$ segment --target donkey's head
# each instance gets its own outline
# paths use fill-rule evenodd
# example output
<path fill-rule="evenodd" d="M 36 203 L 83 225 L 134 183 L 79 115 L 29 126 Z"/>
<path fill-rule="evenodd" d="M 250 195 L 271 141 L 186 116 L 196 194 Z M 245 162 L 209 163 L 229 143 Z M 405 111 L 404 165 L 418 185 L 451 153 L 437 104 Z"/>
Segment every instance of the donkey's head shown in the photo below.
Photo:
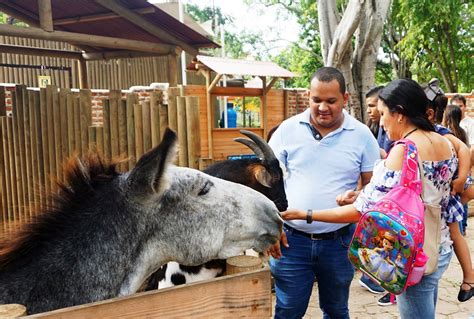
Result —
<path fill-rule="evenodd" d="M 260 252 L 280 238 L 281 221 L 274 203 L 258 192 L 244 186 L 213 177 L 197 170 L 173 166 L 168 164 L 175 156 L 176 136 L 172 131 L 168 130 L 159 146 L 143 156 L 125 179 L 125 193 L 129 204 L 146 216 L 148 227 L 155 230 L 156 238 L 151 239 L 150 244 L 155 240 L 161 244 L 165 242 L 168 255 L 163 257 L 188 265 L 199 264 L 211 259 L 219 258 L 223 259 L 241 253 L 244 249 L 253 248 Z M 163 254 L 165 250 L 161 248 L 159 254 Z"/>

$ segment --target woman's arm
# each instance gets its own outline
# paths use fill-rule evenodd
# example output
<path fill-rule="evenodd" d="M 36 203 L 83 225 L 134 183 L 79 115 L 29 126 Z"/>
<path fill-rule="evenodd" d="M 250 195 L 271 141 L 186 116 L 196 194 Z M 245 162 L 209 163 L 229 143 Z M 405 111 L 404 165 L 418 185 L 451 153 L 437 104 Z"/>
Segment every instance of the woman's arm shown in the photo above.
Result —
<path fill-rule="evenodd" d="M 453 188 L 452 192 L 453 194 L 460 193 L 464 192 L 464 185 L 470 170 L 470 166 L 471 162 L 470 157 L 470 151 L 468 147 L 460 140 L 452 134 L 448 134 L 443 136 L 448 139 L 452 143 L 459 161 L 458 170 L 458 176 L 452 183 Z"/>
<path fill-rule="evenodd" d="M 314 210 L 312 213 L 312 220 L 316 221 L 334 223 L 353 223 L 359 220 L 361 215 L 359 211 L 352 205 L 346 205 L 330 209 L 320 210 Z M 289 209 L 281 214 L 283 219 L 288 220 L 292 220 L 297 219 L 306 220 L 307 215 L 307 211 L 304 211 L 296 209 Z"/>

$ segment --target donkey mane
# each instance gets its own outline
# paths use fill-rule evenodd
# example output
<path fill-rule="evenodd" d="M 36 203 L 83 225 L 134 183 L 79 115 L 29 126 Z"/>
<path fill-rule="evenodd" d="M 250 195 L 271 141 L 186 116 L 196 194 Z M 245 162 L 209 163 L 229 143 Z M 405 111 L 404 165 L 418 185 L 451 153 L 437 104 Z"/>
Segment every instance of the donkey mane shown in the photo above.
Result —
<path fill-rule="evenodd" d="M 45 195 L 51 204 L 45 209 L 37 209 L 37 213 L 31 222 L 25 225 L 10 239 L 0 242 L 0 270 L 5 270 L 14 266 L 15 262 L 18 262 L 28 256 L 30 251 L 34 251 L 42 246 L 47 242 L 57 237 L 71 226 L 79 217 L 80 210 L 74 209 L 80 205 L 84 206 L 84 202 L 90 201 L 95 189 L 102 184 L 111 180 L 119 174 L 116 168 L 117 162 L 108 161 L 104 160 L 101 156 L 95 153 L 90 153 L 81 160 L 76 156 L 69 159 L 64 167 L 64 182 L 57 181 L 57 191 Z"/>

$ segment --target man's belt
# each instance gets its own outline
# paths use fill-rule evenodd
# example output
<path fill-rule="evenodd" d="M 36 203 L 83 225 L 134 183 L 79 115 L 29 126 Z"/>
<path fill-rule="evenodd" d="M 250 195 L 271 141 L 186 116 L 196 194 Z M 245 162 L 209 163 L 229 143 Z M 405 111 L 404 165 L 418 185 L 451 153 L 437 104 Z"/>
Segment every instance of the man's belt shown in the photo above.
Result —
<path fill-rule="evenodd" d="M 344 235 L 349 234 L 351 224 L 345 226 L 339 229 L 332 232 L 322 233 L 316 234 L 303 232 L 292 227 L 287 224 L 284 224 L 284 228 L 295 234 L 301 235 L 309 238 L 313 240 L 332 240 Z"/>

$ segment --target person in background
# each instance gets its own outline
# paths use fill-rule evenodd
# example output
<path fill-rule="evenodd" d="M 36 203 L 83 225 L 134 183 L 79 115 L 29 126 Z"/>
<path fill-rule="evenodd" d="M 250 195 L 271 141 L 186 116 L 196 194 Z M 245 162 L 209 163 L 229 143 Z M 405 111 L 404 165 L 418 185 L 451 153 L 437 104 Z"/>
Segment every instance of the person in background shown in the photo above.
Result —
<path fill-rule="evenodd" d="M 237 114 L 233 107 L 234 107 L 233 103 L 228 102 L 227 105 L 227 128 L 236 128 L 237 126 Z M 224 120 L 225 122 L 224 112 L 222 112 L 220 121 L 219 122 L 219 126 L 220 128 L 224 128 L 225 126 Z"/>
<path fill-rule="evenodd" d="M 323 209 L 336 206 L 336 196 L 348 189 L 356 189 L 360 177 L 363 186 L 371 179 L 373 163 L 380 157 L 377 142 L 368 128 L 348 114 L 344 109 L 349 97 L 343 75 L 339 70 L 331 67 L 322 67 L 311 76 L 309 100 L 310 107 L 305 111 L 282 122 L 271 138 L 269 143 L 278 159 L 286 169 L 285 189 L 290 207 L 298 207 L 303 210 L 314 208 Z M 316 276 L 319 293 L 319 304 L 325 318 L 349 318 L 348 302 L 350 285 L 354 275 L 354 270 L 347 256 L 347 248 L 353 233 L 353 224 L 318 223 L 309 224 L 304 221 L 288 221 L 283 226 L 282 240 L 270 248 L 268 252 L 271 256 L 269 263 L 275 282 L 276 301 L 275 318 L 301 318 L 305 315 Z"/>
<path fill-rule="evenodd" d="M 455 94 L 450 100 L 451 104 L 457 105 L 461 108 L 462 114 L 462 118 L 460 122 L 460 127 L 463 128 L 467 135 L 468 142 L 470 147 L 471 155 L 471 166 L 474 161 L 474 120 L 466 114 L 467 109 L 466 98 L 459 94 Z M 461 231 L 464 236 L 466 235 L 467 223 L 468 214 L 469 208 L 467 202 L 464 206 L 464 210 L 463 221 L 460 225 L 461 227 Z"/>
<path fill-rule="evenodd" d="M 448 140 L 436 133 L 433 126 L 428 119 L 426 109 L 428 103 L 426 95 L 420 86 L 415 81 L 407 79 L 400 79 L 390 82 L 379 94 L 378 109 L 381 115 L 381 123 L 391 140 L 397 140 L 408 138 L 415 143 L 425 173 L 422 179 L 422 185 L 425 192 L 424 201 L 434 205 L 440 205 L 442 213 L 440 226 L 441 236 L 438 263 L 438 268 L 434 273 L 424 276 L 418 284 L 408 287 L 397 299 L 398 308 L 402 319 L 409 318 L 435 318 L 438 284 L 441 277 L 449 265 L 453 252 L 450 231 L 447 221 L 456 219 L 455 212 L 447 209 L 451 191 L 451 184 L 458 162 L 451 145 Z M 374 168 L 374 174 L 369 184 L 361 191 L 354 204 L 328 209 L 316 210 L 309 213 L 300 209 L 290 209 L 282 213 L 283 220 L 303 220 L 333 223 L 346 223 L 357 222 L 363 212 L 370 208 L 400 182 L 401 170 L 405 147 L 402 143 L 393 147 L 386 159 L 378 162 Z"/>

